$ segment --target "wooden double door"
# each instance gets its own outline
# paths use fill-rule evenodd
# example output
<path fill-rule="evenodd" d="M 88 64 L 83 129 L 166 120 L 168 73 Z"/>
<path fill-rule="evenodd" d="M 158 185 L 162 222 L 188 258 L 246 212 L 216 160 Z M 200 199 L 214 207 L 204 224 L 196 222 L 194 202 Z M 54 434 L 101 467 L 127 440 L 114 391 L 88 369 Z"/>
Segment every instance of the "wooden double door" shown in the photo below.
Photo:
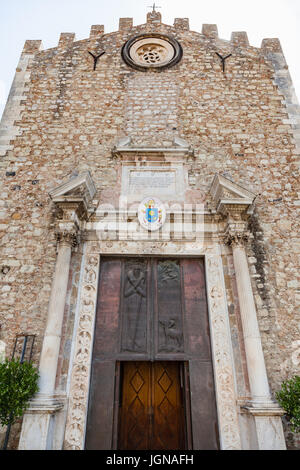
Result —
<path fill-rule="evenodd" d="M 186 437 L 185 415 L 183 395 L 182 363 L 168 361 L 158 362 L 132 362 L 122 364 L 122 389 L 119 419 L 119 439 L 118 448 L 124 450 L 180 450 L 186 448 Z"/>
<path fill-rule="evenodd" d="M 204 260 L 200 258 L 191 259 L 159 258 L 101 257 L 91 374 L 86 436 L 86 449 L 194 449 L 218 449 L 218 429 L 207 303 Z"/>

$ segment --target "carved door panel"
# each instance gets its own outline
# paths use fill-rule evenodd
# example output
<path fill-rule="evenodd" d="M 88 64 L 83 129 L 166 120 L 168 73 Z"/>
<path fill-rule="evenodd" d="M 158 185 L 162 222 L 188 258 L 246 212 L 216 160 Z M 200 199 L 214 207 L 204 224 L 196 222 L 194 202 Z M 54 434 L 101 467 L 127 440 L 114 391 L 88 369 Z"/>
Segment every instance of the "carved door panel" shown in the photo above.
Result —
<path fill-rule="evenodd" d="M 151 445 L 150 449 L 157 450 L 181 450 L 186 448 L 185 443 L 184 409 L 183 402 L 183 383 L 181 375 L 182 371 L 180 368 L 181 364 L 174 362 L 153 362 L 151 366 L 152 379 L 151 383 L 152 399 L 152 407 L 151 411 L 153 412 L 152 424 Z"/>
<path fill-rule="evenodd" d="M 120 431 L 119 438 L 119 448 L 127 450 L 142 450 L 149 449 L 150 442 L 149 429 L 150 420 L 149 417 L 150 395 L 150 370 L 147 362 L 128 362 L 123 364 L 123 380 L 121 394 L 122 392 L 120 414 L 120 422 L 119 427 Z"/>
<path fill-rule="evenodd" d="M 183 398 L 180 377 L 180 364 L 173 362 L 128 362 L 123 364 L 123 377 L 119 427 L 120 431 L 118 448 L 124 450 L 173 450 L 185 448 L 185 440 Z"/>

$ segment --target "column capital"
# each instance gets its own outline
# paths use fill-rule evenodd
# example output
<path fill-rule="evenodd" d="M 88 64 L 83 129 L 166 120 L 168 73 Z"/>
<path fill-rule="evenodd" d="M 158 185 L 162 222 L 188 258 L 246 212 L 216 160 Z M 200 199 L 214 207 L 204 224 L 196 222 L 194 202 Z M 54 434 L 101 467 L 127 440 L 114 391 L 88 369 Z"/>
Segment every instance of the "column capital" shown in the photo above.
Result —
<path fill-rule="evenodd" d="M 75 229 L 77 228 L 73 226 L 71 227 L 66 227 L 64 228 L 60 227 L 56 229 L 55 234 L 56 239 L 59 245 L 67 245 L 72 247 L 70 248 L 75 248 L 80 242 L 80 234 L 79 230 Z M 63 224 L 66 225 L 68 224 Z"/>
<path fill-rule="evenodd" d="M 244 223 L 238 224 L 239 223 L 235 224 L 230 223 L 232 224 L 228 224 L 227 228 L 224 234 L 224 241 L 226 245 L 233 246 L 245 246 L 245 244 L 249 241 L 250 235 L 250 231 L 246 230 L 245 225 Z"/>
<path fill-rule="evenodd" d="M 233 246 L 244 246 L 249 240 L 250 236 L 250 232 L 248 229 L 248 217 L 245 217 L 243 209 L 239 206 L 237 207 L 227 207 L 227 226 L 224 235 L 224 241 L 226 245 Z"/>
<path fill-rule="evenodd" d="M 57 214 L 55 232 L 56 239 L 59 245 L 67 245 L 72 247 L 70 248 L 75 248 L 79 244 L 80 240 L 80 204 L 76 203 L 60 202 L 55 204 L 57 209 L 58 209 Z"/>

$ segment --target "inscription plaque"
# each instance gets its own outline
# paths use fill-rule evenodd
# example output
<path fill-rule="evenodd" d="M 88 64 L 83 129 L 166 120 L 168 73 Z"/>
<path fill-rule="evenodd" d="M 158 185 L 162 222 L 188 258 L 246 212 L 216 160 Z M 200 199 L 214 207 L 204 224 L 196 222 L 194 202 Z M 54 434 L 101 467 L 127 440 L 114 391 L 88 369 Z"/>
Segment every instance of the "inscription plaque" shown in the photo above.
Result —
<path fill-rule="evenodd" d="M 139 192 L 144 189 L 153 188 L 166 189 L 173 192 L 176 189 L 175 184 L 175 171 L 147 171 L 131 171 L 129 179 L 130 192 Z"/>
<path fill-rule="evenodd" d="M 165 167 L 152 166 L 141 168 L 126 166 L 122 168 L 122 195 L 127 197 L 130 202 L 139 201 L 147 196 L 156 196 L 165 201 L 168 200 L 182 200 L 184 196 L 184 174 L 182 164 L 177 164 L 170 167 L 163 166 Z"/>

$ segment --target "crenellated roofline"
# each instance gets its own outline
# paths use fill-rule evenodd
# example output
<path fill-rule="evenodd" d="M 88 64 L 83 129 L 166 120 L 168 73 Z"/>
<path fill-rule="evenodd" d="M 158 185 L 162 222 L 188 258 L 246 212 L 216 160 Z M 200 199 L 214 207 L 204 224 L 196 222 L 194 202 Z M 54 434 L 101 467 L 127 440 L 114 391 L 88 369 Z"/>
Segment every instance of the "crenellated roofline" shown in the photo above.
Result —
<path fill-rule="evenodd" d="M 91 25 L 89 38 L 76 41 L 76 37 L 74 32 L 62 32 L 59 38 L 58 45 L 53 48 L 49 48 L 44 51 L 58 48 L 59 49 L 65 49 L 71 47 L 75 44 L 85 41 L 92 41 L 122 33 L 130 33 L 134 34 L 142 30 L 153 31 L 159 31 L 160 28 L 167 28 L 171 32 L 177 33 L 184 32 L 190 32 L 208 41 L 213 45 L 215 41 L 219 46 L 220 42 L 233 48 L 252 48 L 255 50 L 261 50 L 263 54 L 274 53 L 283 53 L 280 42 L 278 38 L 267 38 L 263 39 L 260 48 L 250 45 L 248 38 L 247 32 L 243 31 L 236 31 L 232 32 L 230 40 L 219 38 L 218 29 L 217 24 L 203 24 L 201 32 L 190 30 L 188 18 L 175 18 L 172 26 L 161 22 L 161 14 L 155 11 L 147 14 L 147 22 L 139 25 L 133 25 L 133 18 L 128 17 L 119 19 L 119 30 L 105 34 L 105 30 L 104 25 Z M 35 54 L 44 50 L 41 40 L 26 40 L 23 49 L 23 53 L 28 54 Z"/>

